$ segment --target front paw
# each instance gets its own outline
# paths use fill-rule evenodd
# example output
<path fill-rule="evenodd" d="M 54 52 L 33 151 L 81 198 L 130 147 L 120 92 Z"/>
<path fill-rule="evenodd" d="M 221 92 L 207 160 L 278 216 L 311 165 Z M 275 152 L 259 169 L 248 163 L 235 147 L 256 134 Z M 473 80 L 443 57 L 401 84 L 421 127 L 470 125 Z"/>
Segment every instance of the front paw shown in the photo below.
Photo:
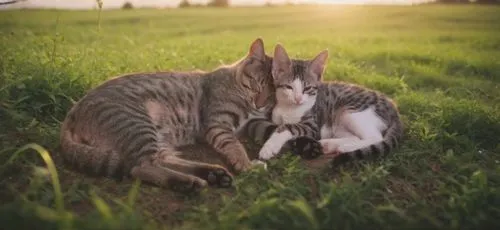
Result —
<path fill-rule="evenodd" d="M 321 143 L 314 139 L 309 137 L 303 136 L 294 139 L 290 141 L 291 151 L 294 154 L 301 156 L 301 158 L 308 160 L 314 159 L 324 154 Z"/>
<path fill-rule="evenodd" d="M 328 140 L 320 140 L 319 143 L 320 143 L 322 147 L 322 151 L 326 154 L 333 155 L 335 155 L 341 152 L 340 150 L 340 146 L 339 145 L 336 141 L 330 140 L 326 139 Z"/>
<path fill-rule="evenodd" d="M 265 144 L 262 148 L 259 153 L 259 159 L 262 160 L 268 160 L 275 156 L 279 151 L 275 146 L 269 144 Z"/>
<path fill-rule="evenodd" d="M 246 171 L 250 169 L 252 165 L 249 159 L 247 158 L 242 157 L 238 158 L 233 156 L 234 157 L 230 158 L 230 164 L 232 167 L 235 173 L 238 173 Z"/>

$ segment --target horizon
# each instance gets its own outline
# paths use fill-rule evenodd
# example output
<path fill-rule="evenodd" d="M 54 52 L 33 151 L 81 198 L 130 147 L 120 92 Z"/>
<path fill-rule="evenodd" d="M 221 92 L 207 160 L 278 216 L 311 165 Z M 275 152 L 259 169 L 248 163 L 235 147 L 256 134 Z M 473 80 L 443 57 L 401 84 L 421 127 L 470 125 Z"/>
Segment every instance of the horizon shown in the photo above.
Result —
<path fill-rule="evenodd" d="M 230 6 L 254 6 L 265 5 L 266 3 L 279 4 L 291 3 L 296 4 L 325 4 L 329 5 L 333 4 L 352 5 L 364 5 L 368 4 L 385 5 L 409 5 L 430 2 L 435 0 L 291 0 L 293 1 L 281 0 L 230 0 Z M 9 5 L 0 6 L 0 9 L 38 8 L 72 9 L 93 9 L 97 5 L 95 0 L 29 0 Z M 138 8 L 145 7 L 163 8 L 166 7 L 177 7 L 182 0 L 103 0 L 103 9 L 114 9 L 119 8 L 126 2 L 130 2 L 133 6 Z M 205 4 L 210 0 L 190 0 L 189 2 L 193 4 Z M 0 0 L 0 2 L 6 1 L 8 0 Z"/>

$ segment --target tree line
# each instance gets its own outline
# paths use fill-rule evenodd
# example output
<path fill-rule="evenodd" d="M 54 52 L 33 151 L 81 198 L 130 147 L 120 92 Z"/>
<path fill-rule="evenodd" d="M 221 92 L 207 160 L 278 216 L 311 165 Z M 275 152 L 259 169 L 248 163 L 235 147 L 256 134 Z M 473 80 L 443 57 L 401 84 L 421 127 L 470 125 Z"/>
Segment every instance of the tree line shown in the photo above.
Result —
<path fill-rule="evenodd" d="M 437 0 L 436 2 L 440 3 L 453 4 L 457 3 L 466 4 L 474 4 L 500 4 L 500 0 Z"/>
<path fill-rule="evenodd" d="M 201 7 L 205 6 L 214 7 L 227 7 L 231 4 L 229 4 L 229 0 L 213 0 L 209 1 L 206 5 L 200 4 L 193 4 L 191 3 L 187 0 L 183 0 L 179 3 L 179 7 L 181 8 L 192 7 Z"/>

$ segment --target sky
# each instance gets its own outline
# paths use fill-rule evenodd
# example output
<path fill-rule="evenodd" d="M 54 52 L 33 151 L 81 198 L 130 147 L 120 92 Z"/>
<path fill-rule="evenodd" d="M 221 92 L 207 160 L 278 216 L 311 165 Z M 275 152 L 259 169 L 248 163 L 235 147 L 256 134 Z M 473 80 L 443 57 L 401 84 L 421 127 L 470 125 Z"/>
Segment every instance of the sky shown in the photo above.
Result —
<path fill-rule="evenodd" d="M 91 9 L 96 6 L 96 0 L 28 0 L 24 2 L 6 6 L 0 6 L 0 7 L 5 8 L 32 7 L 72 9 Z M 180 0 L 104 0 L 103 8 L 116 8 L 121 6 L 124 2 L 128 1 L 137 7 L 174 7 L 179 4 Z M 427 2 L 430 0 L 291 0 L 291 2 L 306 3 L 344 4 L 364 4 L 368 3 L 385 4 L 409 4 L 423 2 Z M 255 5 L 264 4 L 270 0 L 231 0 L 231 5 Z M 191 3 L 205 3 L 209 0 L 190 0 Z M 271 0 L 272 3 L 283 3 L 287 0 Z M 0 2 L 5 1 L 9 1 L 7 0 L 0 0 Z"/>

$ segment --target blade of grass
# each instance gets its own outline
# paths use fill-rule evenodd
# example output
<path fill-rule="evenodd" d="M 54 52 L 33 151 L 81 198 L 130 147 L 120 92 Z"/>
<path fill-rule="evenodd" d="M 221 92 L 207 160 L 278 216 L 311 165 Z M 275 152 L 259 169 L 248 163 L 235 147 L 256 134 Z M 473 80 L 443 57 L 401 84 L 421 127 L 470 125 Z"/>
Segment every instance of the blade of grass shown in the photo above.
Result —
<path fill-rule="evenodd" d="M 106 202 L 93 191 L 90 193 L 92 203 L 93 203 L 101 215 L 106 219 L 110 221 L 112 221 L 113 217 L 110 207 L 106 204 Z"/>
<path fill-rule="evenodd" d="M 44 161 L 50 174 L 51 182 L 54 190 L 55 198 L 55 204 L 56 210 L 59 216 L 61 221 L 59 222 L 61 229 L 71 229 L 71 221 L 73 217 L 71 214 L 65 211 L 63 196 L 59 179 L 57 170 L 53 161 L 48 151 L 43 147 L 39 145 L 34 143 L 30 143 L 22 147 L 15 152 L 14 153 L 5 164 L 0 167 L 2 170 L 6 166 L 11 163 L 23 152 L 29 149 L 33 149 L 33 150 L 37 151 Z"/>
<path fill-rule="evenodd" d="M 136 200 L 137 196 L 139 192 L 140 184 L 141 186 L 141 181 L 136 179 L 133 185 L 128 194 L 127 199 L 127 203 L 129 207 L 132 207 L 134 204 Z"/>
<path fill-rule="evenodd" d="M 14 153 L 5 164 L 0 167 L 3 168 L 8 165 L 12 163 L 21 153 L 29 149 L 33 149 L 33 150 L 37 151 L 44 161 L 50 174 L 51 182 L 53 186 L 55 197 L 55 204 L 56 208 L 59 213 L 64 213 L 65 209 L 64 207 L 63 196 L 61 189 L 60 183 L 55 165 L 49 153 L 46 149 L 39 145 L 34 143 L 30 143 L 22 147 L 15 152 Z"/>

